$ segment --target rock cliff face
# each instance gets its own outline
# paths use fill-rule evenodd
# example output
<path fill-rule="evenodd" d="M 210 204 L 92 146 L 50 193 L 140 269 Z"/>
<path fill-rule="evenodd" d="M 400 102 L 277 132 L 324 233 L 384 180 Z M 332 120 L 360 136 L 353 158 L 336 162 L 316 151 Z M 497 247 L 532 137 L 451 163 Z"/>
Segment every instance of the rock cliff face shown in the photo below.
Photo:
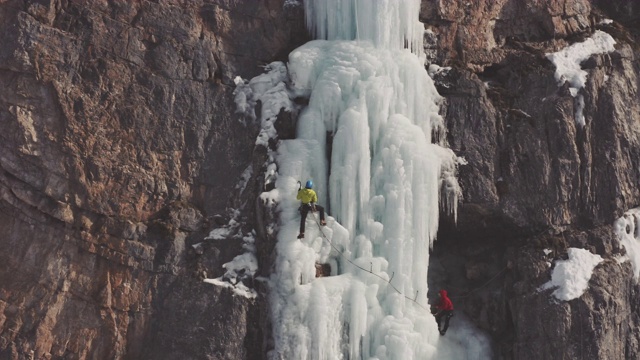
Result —
<path fill-rule="evenodd" d="M 254 205 L 264 183 L 265 148 L 253 148 L 260 126 L 235 114 L 233 77 L 251 77 L 261 72 L 260 65 L 285 58 L 289 51 L 307 40 L 301 8 L 279 0 L 255 2 L 231 0 L 104 2 L 10 0 L 0 4 L 0 302 L 0 359 L 263 359 L 270 345 L 264 296 L 251 300 L 202 282 L 201 278 L 222 276 L 222 265 L 240 252 L 242 244 L 233 238 L 202 242 L 207 233 L 235 218 L 245 231 L 256 230 L 261 274 L 268 274 L 273 242 L 270 230 L 264 228 L 272 213 Z M 628 209 L 640 205 L 640 121 L 638 52 L 640 8 L 634 0 L 515 0 L 423 1 L 421 19 L 425 24 L 429 62 L 453 68 L 436 75 L 451 148 L 470 163 L 459 174 L 464 196 L 457 226 L 443 220 L 430 273 L 441 275 L 436 284 L 451 287 L 456 305 L 493 336 L 501 359 L 626 359 L 639 358 L 640 288 L 633 279 L 630 263 L 618 263 L 613 257 L 624 252 L 613 234 L 612 222 Z M 617 39 L 616 52 L 593 56 L 581 65 L 590 75 L 583 91 L 586 127 L 575 123 L 576 103 L 567 86 L 557 86 L 553 66 L 544 56 L 588 36 L 596 29 L 603 29 Z M 567 247 L 583 247 L 606 258 L 595 270 L 588 293 L 570 302 L 554 303 L 549 293 L 536 290 L 550 278 L 547 262 L 564 258 Z M 291 136 L 290 115 L 282 113 L 281 136 Z M 245 173 L 247 187 L 236 186 Z M 203 242 L 198 252 L 190 246 Z"/>
<path fill-rule="evenodd" d="M 451 148 L 470 163 L 461 169 L 460 179 L 465 198 L 457 225 L 444 223 L 434 253 L 433 270 L 447 280 L 438 279 L 437 285 L 451 286 L 460 306 L 495 338 L 500 359 L 588 359 L 635 358 L 639 357 L 638 332 L 640 317 L 637 306 L 639 289 L 628 263 L 619 264 L 614 258 L 623 251 L 613 233 L 612 224 L 623 212 L 640 204 L 640 192 L 638 188 L 640 152 L 640 107 L 638 103 L 639 70 L 637 21 L 640 15 L 635 2 L 573 1 L 525 1 L 423 2 L 422 19 L 433 32 L 427 51 L 434 63 L 452 66 L 452 71 L 435 76 L 439 91 L 446 97 L 445 112 Z M 583 90 L 586 126 L 577 125 L 574 117 L 577 105 L 566 84 L 559 87 L 554 77 L 555 66 L 544 56 L 589 35 L 598 28 L 610 33 L 617 40 L 616 51 L 605 55 L 594 55 L 581 65 L 589 74 Z M 588 291 L 581 298 L 568 302 L 554 302 L 550 292 L 537 290 L 551 277 L 548 262 L 565 258 L 567 247 L 586 248 L 606 259 L 595 271 Z M 553 250 L 546 256 L 543 249 Z"/>
<path fill-rule="evenodd" d="M 239 209 L 250 199 L 251 206 L 241 216 L 249 219 L 261 184 L 251 181 L 241 193 L 235 186 L 252 160 L 258 124 L 248 123 L 234 114 L 234 76 L 250 77 L 262 72 L 260 66 L 285 57 L 293 47 L 305 42 L 303 18 L 298 8 L 283 8 L 283 1 L 264 1 L 253 4 L 240 1 L 168 1 L 153 2 L 7 1 L 0 5 L 0 213 L 0 358 L 137 359 L 227 359 L 262 358 L 262 335 L 256 323 L 262 317 L 260 304 L 200 281 L 206 270 L 209 277 L 221 276 L 222 265 L 239 253 L 241 244 L 227 239 L 205 245 L 202 255 L 195 254 L 192 247 L 217 223 L 228 221 L 228 208 Z"/>

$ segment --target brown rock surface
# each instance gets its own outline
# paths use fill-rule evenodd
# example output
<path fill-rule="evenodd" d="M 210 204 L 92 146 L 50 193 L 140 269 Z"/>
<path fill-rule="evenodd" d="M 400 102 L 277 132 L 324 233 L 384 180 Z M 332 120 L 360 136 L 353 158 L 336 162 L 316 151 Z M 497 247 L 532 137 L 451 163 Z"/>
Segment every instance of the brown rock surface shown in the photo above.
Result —
<path fill-rule="evenodd" d="M 446 98 L 444 109 L 451 148 L 470 163 L 459 171 L 464 198 L 457 225 L 444 222 L 435 246 L 430 272 L 432 287 L 449 287 L 455 303 L 496 339 L 496 357 L 502 359 L 630 359 L 639 357 L 638 328 L 640 313 L 637 308 L 639 289 L 629 263 L 618 263 L 615 259 L 623 251 L 613 233 L 612 223 L 627 210 L 640 205 L 640 106 L 638 102 L 639 70 L 637 19 L 640 14 L 634 2 L 577 1 L 424 1 L 421 17 L 433 34 L 428 36 L 429 59 L 442 66 L 451 66 L 452 70 L 440 72 L 435 78 L 438 89 Z M 588 36 L 598 28 L 610 33 L 617 42 L 615 52 L 591 57 L 581 65 L 588 73 L 587 85 L 580 91 L 585 100 L 586 127 L 578 126 L 574 119 L 577 104 L 566 86 L 558 86 L 554 77 L 555 66 L 544 56 Z M 555 301 L 548 291 L 538 291 L 539 287 L 549 280 L 553 261 L 565 258 L 567 247 L 585 248 L 604 257 L 605 261 L 595 269 L 588 291 L 580 298 L 567 302 Z M 600 22 L 605 18 L 614 20 L 609 26 Z"/>
<path fill-rule="evenodd" d="M 241 243 L 232 239 L 206 244 L 199 257 L 190 245 L 201 241 L 214 224 L 213 216 L 253 199 L 243 216 L 252 220 L 253 202 L 260 187 L 256 173 L 243 193 L 234 190 L 242 172 L 253 162 L 253 145 L 259 128 L 234 115 L 233 77 L 250 77 L 262 71 L 260 66 L 282 57 L 304 40 L 304 28 L 298 8 L 283 9 L 283 1 L 182 1 L 138 2 L 32 1 L 10 0 L 0 4 L 0 186 L 0 359 L 123 359 L 241 359 L 262 357 L 263 335 L 252 319 L 259 319 L 264 305 L 200 281 L 205 271 L 210 278 L 222 275 L 222 265 L 240 252 Z"/>

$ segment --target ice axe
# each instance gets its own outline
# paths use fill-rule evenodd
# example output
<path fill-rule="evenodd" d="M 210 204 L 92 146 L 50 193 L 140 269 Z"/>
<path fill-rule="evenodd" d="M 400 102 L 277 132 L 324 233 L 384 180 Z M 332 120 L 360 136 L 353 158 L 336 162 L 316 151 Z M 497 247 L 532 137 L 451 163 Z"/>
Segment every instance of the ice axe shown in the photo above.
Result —
<path fill-rule="evenodd" d="M 298 187 L 299 187 L 298 190 L 299 192 L 301 189 L 301 181 L 297 181 Z M 298 209 L 298 211 L 301 215 L 302 213 L 302 205 L 300 205 Z"/>

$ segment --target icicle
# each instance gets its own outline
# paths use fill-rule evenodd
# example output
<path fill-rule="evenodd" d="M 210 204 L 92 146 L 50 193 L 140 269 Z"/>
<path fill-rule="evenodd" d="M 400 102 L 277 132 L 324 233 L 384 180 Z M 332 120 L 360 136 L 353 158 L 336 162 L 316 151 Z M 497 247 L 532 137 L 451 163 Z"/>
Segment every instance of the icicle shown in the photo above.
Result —
<path fill-rule="evenodd" d="M 420 0 L 308 0 L 304 2 L 309 29 L 319 40 L 309 42 L 290 53 L 288 66 L 293 94 L 309 97 L 309 104 L 298 119 L 298 139 L 281 142 L 278 151 L 278 175 L 276 187 L 280 195 L 280 222 L 277 249 L 276 271 L 272 278 L 272 312 L 276 347 L 270 358 L 303 359 L 375 358 L 382 359 L 435 359 L 440 336 L 428 308 L 427 273 L 430 247 L 436 236 L 441 206 L 455 216 L 460 193 L 455 174 L 460 161 L 446 145 L 444 124 L 438 112 L 441 99 L 424 67 L 422 48 L 423 26 L 418 20 Z M 295 199 L 296 183 L 311 178 L 315 181 L 320 203 L 330 210 L 327 227 L 320 227 L 316 214 L 307 217 L 304 239 L 296 240 L 300 220 Z M 340 275 L 314 279 L 315 262 L 333 264 L 332 273 Z M 458 358 L 467 354 L 465 348 L 446 353 Z M 328 162 L 327 133 L 333 137 Z M 487 355 L 486 349 L 471 349 L 469 353 Z"/>
<path fill-rule="evenodd" d="M 307 26 L 314 37 L 318 39 L 335 40 L 365 40 L 372 41 L 377 47 L 391 49 L 409 48 L 416 55 L 423 58 L 423 43 L 424 25 L 418 21 L 417 15 L 420 9 L 420 0 L 309 0 L 304 2 Z"/>

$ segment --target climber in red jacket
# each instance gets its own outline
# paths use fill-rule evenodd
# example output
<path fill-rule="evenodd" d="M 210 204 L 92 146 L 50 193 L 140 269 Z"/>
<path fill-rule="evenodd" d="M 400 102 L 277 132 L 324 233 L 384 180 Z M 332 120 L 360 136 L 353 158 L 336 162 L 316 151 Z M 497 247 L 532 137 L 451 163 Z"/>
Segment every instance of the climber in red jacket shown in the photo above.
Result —
<path fill-rule="evenodd" d="M 440 290 L 439 293 L 440 298 L 438 303 L 436 306 L 437 310 L 438 310 L 435 316 L 439 331 L 441 335 L 445 334 L 449 326 L 450 319 L 453 315 L 453 305 L 450 299 L 448 298 L 446 290 Z M 440 330 L 441 322 L 444 317 L 444 327 Z"/>

